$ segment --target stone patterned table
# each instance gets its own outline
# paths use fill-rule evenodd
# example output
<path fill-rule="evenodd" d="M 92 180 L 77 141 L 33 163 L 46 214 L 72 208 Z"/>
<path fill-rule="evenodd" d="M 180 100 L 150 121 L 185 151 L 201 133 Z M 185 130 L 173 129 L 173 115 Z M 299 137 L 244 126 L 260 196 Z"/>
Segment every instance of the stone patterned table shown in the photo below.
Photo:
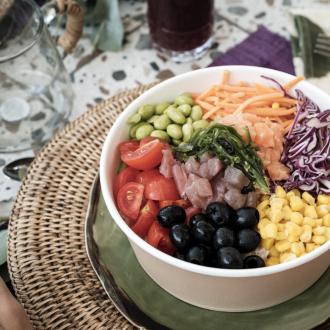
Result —
<path fill-rule="evenodd" d="M 289 6 L 303 3 L 302 1 L 286 0 L 215 0 L 216 11 L 215 15 L 214 36 L 213 44 L 209 52 L 199 60 L 187 63 L 173 63 L 164 59 L 156 53 L 151 44 L 145 15 L 147 2 L 139 0 L 120 0 L 120 10 L 125 29 L 125 38 L 122 50 L 118 52 L 100 52 L 94 48 L 91 36 L 94 30 L 92 26 L 85 28 L 84 35 L 73 54 L 65 58 L 64 63 L 71 76 L 76 97 L 74 103 L 71 119 L 75 118 L 94 105 L 124 90 L 136 87 L 141 84 L 149 83 L 158 79 L 165 79 L 177 74 L 204 67 L 210 64 L 212 60 L 243 40 L 261 24 L 273 31 L 288 37 L 287 26 L 289 21 L 286 12 Z M 19 186 L 19 182 L 13 182 L 0 174 L 0 217 L 8 215 L 17 190 Z M 0 173 L 4 165 L 18 157 L 32 156 L 32 152 L 25 152 L 18 155 L 0 154 Z"/>

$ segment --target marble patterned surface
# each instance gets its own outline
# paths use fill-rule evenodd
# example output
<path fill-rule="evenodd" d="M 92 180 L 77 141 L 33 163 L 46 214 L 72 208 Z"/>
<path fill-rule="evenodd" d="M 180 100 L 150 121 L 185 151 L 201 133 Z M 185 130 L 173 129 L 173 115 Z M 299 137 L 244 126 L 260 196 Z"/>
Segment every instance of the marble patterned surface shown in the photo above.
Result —
<path fill-rule="evenodd" d="M 165 79 L 184 72 L 208 66 L 212 60 L 243 40 L 261 24 L 265 25 L 269 29 L 288 38 L 287 28 L 288 24 L 287 10 L 289 6 L 303 3 L 302 1 L 288 0 L 215 0 L 215 14 L 214 37 L 212 47 L 204 57 L 193 62 L 185 63 L 175 63 L 165 60 L 162 56 L 158 55 L 152 47 L 145 14 L 146 10 L 146 2 L 141 0 L 120 0 L 120 11 L 125 29 L 125 36 L 123 48 L 118 52 L 99 52 L 93 45 L 93 34 L 95 30 L 93 26 L 86 26 L 84 34 L 73 54 L 65 57 L 64 62 L 72 80 L 75 96 L 71 119 L 76 118 L 89 108 L 119 92 L 160 79 Z M 8 179 L 2 173 L 3 166 L 14 159 L 33 155 L 33 152 L 25 152 L 18 155 L 0 154 L 0 218 L 9 214 L 12 202 L 20 183 Z"/>

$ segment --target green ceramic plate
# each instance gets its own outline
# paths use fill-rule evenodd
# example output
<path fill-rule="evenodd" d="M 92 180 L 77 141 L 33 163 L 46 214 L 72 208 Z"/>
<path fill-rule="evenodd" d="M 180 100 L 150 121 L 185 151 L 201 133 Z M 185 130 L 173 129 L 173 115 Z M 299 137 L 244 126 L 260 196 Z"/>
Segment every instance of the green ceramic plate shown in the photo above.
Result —
<path fill-rule="evenodd" d="M 107 277 L 107 281 L 111 282 L 107 292 L 117 305 L 125 308 L 139 326 L 156 329 L 167 328 L 185 330 L 213 329 L 232 330 L 242 329 L 247 330 L 263 329 L 272 330 L 284 329 L 297 330 L 310 329 L 326 321 L 330 314 L 330 268 L 316 284 L 302 294 L 291 300 L 274 307 L 254 312 L 238 313 L 215 312 L 193 306 L 177 299 L 158 286 L 143 270 L 136 259 L 127 239 L 109 215 L 102 196 L 98 203 L 98 207 L 95 213 L 92 227 L 93 235 L 93 240 L 96 246 L 97 256 L 100 266 L 107 269 L 102 278 Z"/>

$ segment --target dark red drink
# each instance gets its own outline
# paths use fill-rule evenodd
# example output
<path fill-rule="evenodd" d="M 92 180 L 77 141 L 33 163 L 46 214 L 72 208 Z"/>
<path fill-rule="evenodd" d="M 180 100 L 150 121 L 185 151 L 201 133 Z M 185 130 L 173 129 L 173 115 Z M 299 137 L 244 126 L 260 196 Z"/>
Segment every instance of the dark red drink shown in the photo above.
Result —
<path fill-rule="evenodd" d="M 213 20 L 213 0 L 148 0 L 148 20 L 150 29 L 151 37 L 153 41 L 159 49 L 179 53 L 193 51 L 206 44 L 210 39 L 212 34 Z"/>

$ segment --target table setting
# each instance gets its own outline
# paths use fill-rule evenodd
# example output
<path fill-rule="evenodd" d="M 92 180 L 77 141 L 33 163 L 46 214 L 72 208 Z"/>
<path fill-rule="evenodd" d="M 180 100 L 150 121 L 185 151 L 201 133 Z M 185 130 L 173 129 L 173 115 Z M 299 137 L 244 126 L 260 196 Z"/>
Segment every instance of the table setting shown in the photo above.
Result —
<path fill-rule="evenodd" d="M 330 9 L 329 1 L 269 0 L 214 0 L 192 5 L 192 1 L 117 0 L 79 1 L 5 0 L 0 7 L 0 275 L 22 306 L 34 329 L 217 329 L 220 325 L 225 329 L 328 329 L 330 312 L 329 271 L 330 185 L 328 135 L 330 128 L 329 115 L 330 27 L 327 19 Z M 238 116 L 244 112 L 251 117 L 260 116 L 269 127 L 283 127 L 281 150 L 277 159 L 266 164 L 258 132 L 249 135 L 260 123 L 248 124 L 248 144 L 243 138 L 241 146 L 260 159 L 262 178 L 228 153 L 219 157 L 222 164 L 214 176 L 205 175 L 214 192 L 216 175 L 226 178 L 227 168 L 239 168 L 257 191 L 258 200 L 251 204 L 215 197 L 197 199 L 186 189 L 190 179 L 206 180 L 201 172 L 188 173 L 187 165 L 199 132 L 236 127 L 222 136 L 224 140 L 234 133 L 242 140 L 242 132 L 237 128 Z M 211 247 L 194 233 L 199 224 L 188 224 L 197 215 L 206 216 L 216 232 L 223 230 L 207 211 L 211 203 L 228 204 L 231 219 L 237 219 L 240 209 L 253 208 L 259 213 L 254 227 L 224 226 L 237 235 L 239 230 L 253 230 L 259 238 L 254 248 L 242 250 L 236 238 L 233 245 Z M 319 149 L 314 155 L 321 158 L 302 183 L 288 172 L 297 165 L 296 156 L 282 156 L 298 148 L 290 134 L 307 134 L 315 139 L 304 147 L 307 151 Z M 153 165 L 135 164 L 131 154 L 158 145 L 163 148 L 160 152 L 163 158 Z M 161 224 L 160 211 L 174 206 L 184 211 L 185 223 Z M 226 265 L 218 252 L 234 245 L 241 266 Z M 175 226 L 184 226 L 189 233 L 189 246 L 180 248 L 172 233 Z M 156 205 L 156 210 L 147 229 L 135 229 L 144 211 Z M 173 150 L 173 169 L 167 177 L 162 170 L 166 150 Z M 176 164 L 182 167 L 188 183 L 182 191 L 175 175 Z M 205 262 L 188 255 L 197 245 L 209 253 Z M 285 178 L 271 170 L 275 161 L 289 169 Z M 131 189 L 145 189 L 140 200 L 139 191 L 125 192 L 126 200 L 120 201 L 120 194 L 132 182 Z M 305 119 L 303 111 L 309 111 L 316 117 L 299 133 Z M 161 225 L 161 237 L 155 244 L 150 230 Z M 263 266 L 246 266 L 248 255 L 255 257 Z M 166 193 L 163 175 L 175 185 Z M 198 168 L 204 164 L 202 151 L 197 149 Z M 281 219 L 273 220 L 275 208 L 282 208 Z M 308 241 L 303 238 L 307 226 L 314 232 Z M 132 170 L 130 180 L 120 176 L 126 169 Z M 273 228 L 272 221 L 278 227 L 273 237 L 266 228 Z M 164 115 L 170 118 L 165 127 L 160 120 Z M 140 205 L 134 216 L 132 200 Z M 288 232 L 300 229 L 291 241 Z M 264 96 L 267 92 L 271 98 L 270 108 Z M 225 107 L 221 109 L 219 97 L 224 97 Z M 281 249 L 284 234 L 288 248 Z M 262 108 L 252 108 L 253 102 L 261 103 Z M 217 150 L 204 148 L 213 157 Z M 149 182 L 156 189 L 148 193 Z M 306 168 L 301 166 L 296 169 L 300 174 Z M 256 101 L 244 97 L 253 94 Z M 226 185 L 227 193 L 235 186 Z M 197 209 L 189 216 L 189 208 Z M 303 202 L 301 209 L 294 202 Z"/>

